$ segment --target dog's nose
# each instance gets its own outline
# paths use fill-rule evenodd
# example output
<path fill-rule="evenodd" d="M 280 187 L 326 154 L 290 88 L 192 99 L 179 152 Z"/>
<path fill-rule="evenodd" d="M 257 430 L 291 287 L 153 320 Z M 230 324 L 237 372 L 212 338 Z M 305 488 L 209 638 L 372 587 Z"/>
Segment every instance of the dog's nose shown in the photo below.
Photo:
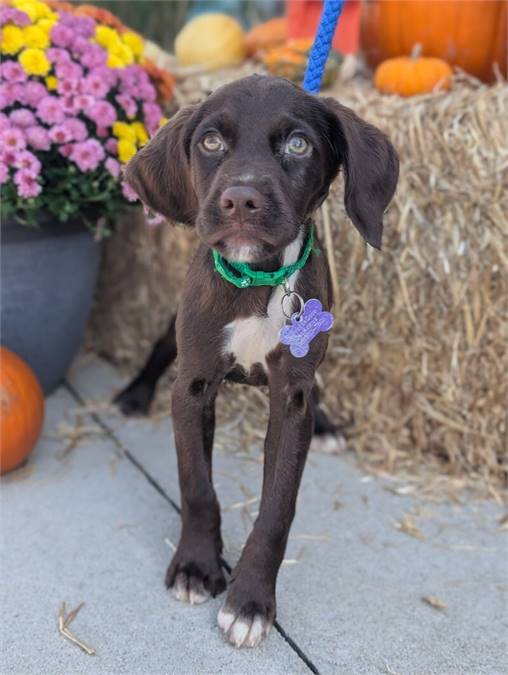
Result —
<path fill-rule="evenodd" d="M 254 188 L 245 186 L 233 186 L 225 189 L 220 198 L 220 206 L 223 213 L 229 216 L 247 217 L 254 214 L 262 208 L 264 200 L 260 192 Z"/>

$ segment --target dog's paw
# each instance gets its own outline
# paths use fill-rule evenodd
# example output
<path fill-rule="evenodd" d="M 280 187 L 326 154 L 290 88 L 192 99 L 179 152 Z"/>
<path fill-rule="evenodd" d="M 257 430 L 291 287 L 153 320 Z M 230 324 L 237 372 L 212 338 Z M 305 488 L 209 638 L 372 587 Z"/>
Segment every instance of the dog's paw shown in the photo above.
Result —
<path fill-rule="evenodd" d="M 190 560 L 184 561 L 177 552 L 166 573 L 166 586 L 177 600 L 191 604 L 203 604 L 210 596 L 214 597 L 224 591 L 226 587 L 226 581 L 219 561 L 196 561 Z"/>
<path fill-rule="evenodd" d="M 241 594 L 234 581 L 224 604 L 218 614 L 218 624 L 228 642 L 237 648 L 244 647 L 257 647 L 269 633 L 275 619 L 275 599 L 269 594 L 266 599 L 261 599 L 262 593 L 256 594 L 259 598 L 253 599 L 253 594 Z"/>
<path fill-rule="evenodd" d="M 134 381 L 118 394 L 115 397 L 113 401 L 125 416 L 143 416 L 148 414 L 152 400 L 154 396 L 154 388 L 146 383 Z"/>

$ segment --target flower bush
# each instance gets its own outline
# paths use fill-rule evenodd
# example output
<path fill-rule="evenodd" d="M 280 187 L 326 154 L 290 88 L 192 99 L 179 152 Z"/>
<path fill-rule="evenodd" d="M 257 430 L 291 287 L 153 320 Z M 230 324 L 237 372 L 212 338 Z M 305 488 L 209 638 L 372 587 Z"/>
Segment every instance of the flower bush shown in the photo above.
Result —
<path fill-rule="evenodd" d="M 136 33 L 102 23 L 86 13 L 67 11 L 62 4 L 35 0 L 4 0 L 0 6 L 0 176 L 3 215 L 14 214 L 22 223 L 35 224 L 40 213 L 46 212 L 65 222 L 79 215 L 97 229 L 97 222 L 112 222 L 121 207 L 137 198 L 122 179 L 122 167 L 163 123 L 156 88 L 147 69 L 143 67 L 143 41 Z"/>

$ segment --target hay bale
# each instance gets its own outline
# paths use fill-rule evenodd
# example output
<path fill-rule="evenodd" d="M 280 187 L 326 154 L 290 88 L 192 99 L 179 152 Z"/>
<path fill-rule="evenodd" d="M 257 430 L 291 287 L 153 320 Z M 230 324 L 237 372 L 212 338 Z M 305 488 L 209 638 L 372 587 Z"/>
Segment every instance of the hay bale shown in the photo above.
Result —
<path fill-rule="evenodd" d="M 329 236 L 338 288 L 335 326 L 322 374 L 328 407 L 345 426 L 350 444 L 370 469 L 438 477 L 440 473 L 455 477 L 460 485 L 482 485 L 495 494 L 507 479 L 506 428 L 506 353 L 508 317 L 508 90 L 504 82 L 488 87 L 459 74 L 451 92 L 406 99 L 379 95 L 367 81 L 354 81 L 328 92 L 388 133 L 401 156 L 400 186 L 387 216 L 383 253 L 367 249 L 343 212 L 341 179 L 337 181 L 327 202 L 330 217 Z M 114 360 L 137 365 L 173 307 L 191 245 L 190 236 L 167 228 L 146 231 L 139 222 L 135 228 L 123 225 L 106 246 L 105 266 L 91 332 L 91 344 Z M 200 85 L 185 83 L 195 100 Z"/>

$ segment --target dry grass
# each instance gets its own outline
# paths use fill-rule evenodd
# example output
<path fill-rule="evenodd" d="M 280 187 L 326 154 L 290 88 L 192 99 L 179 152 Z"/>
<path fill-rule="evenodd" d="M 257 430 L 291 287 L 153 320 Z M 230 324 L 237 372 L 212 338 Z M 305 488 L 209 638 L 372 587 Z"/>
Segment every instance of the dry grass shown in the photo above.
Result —
<path fill-rule="evenodd" d="M 422 489 L 455 492 L 458 487 L 474 487 L 500 500 L 507 476 L 506 417 L 507 390 L 508 268 L 508 88 L 504 82 L 488 87 L 458 74 L 451 93 L 433 94 L 408 100 L 379 95 L 366 80 L 357 79 L 328 92 L 388 133 L 401 155 L 400 185 L 387 217 L 383 253 L 368 250 L 344 214 L 341 179 L 335 185 L 324 216 L 329 222 L 322 240 L 333 247 L 334 275 L 338 289 L 335 312 L 336 322 L 322 374 L 328 407 L 346 430 L 349 443 L 366 467 L 383 475 L 395 473 L 407 483 L 418 482 Z M 174 308 L 194 243 L 193 234 L 167 226 L 147 230 L 139 218 L 136 222 L 126 218 L 106 246 L 98 300 L 91 326 L 90 345 L 116 362 L 134 368 L 140 365 Z M 229 397 L 226 391 L 227 419 L 236 420 L 231 432 L 258 439 L 264 432 L 265 408 L 257 394 Z M 180 83 L 179 102 L 197 100 L 219 83 L 251 71 L 250 65 L 238 73 L 202 74 Z M 323 235 L 323 215 L 317 221 Z"/>

